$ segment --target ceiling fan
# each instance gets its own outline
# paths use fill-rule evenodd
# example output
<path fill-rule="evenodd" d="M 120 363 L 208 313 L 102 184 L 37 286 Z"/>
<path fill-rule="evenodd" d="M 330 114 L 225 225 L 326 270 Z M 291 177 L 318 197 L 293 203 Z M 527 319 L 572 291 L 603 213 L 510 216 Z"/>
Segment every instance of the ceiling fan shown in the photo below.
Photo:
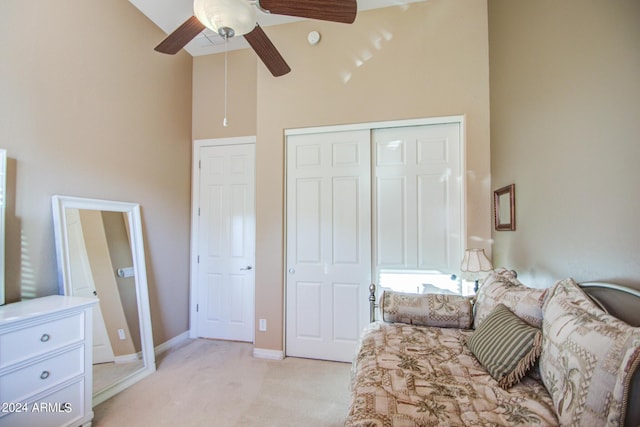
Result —
<path fill-rule="evenodd" d="M 243 35 L 249 44 L 274 76 L 280 76 L 288 73 L 290 68 L 271 41 L 256 21 L 257 9 L 267 13 L 352 24 L 357 12 L 357 0 L 194 0 L 194 15 L 181 25 L 154 49 L 159 52 L 169 54 L 175 54 L 207 27 L 218 34 L 226 40 L 232 37 Z"/>

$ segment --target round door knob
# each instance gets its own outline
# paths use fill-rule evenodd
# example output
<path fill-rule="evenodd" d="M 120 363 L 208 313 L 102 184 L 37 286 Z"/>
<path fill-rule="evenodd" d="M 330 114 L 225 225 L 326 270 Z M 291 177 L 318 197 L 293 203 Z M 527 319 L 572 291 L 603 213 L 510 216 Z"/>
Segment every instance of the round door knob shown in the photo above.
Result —
<path fill-rule="evenodd" d="M 293 268 L 289 268 L 288 272 L 291 274 L 295 274 L 295 269 Z"/>

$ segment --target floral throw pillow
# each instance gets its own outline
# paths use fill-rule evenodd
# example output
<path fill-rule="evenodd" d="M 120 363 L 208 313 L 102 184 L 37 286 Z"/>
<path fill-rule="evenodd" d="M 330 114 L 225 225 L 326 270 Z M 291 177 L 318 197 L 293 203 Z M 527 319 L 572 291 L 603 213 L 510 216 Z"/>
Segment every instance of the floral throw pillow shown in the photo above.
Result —
<path fill-rule="evenodd" d="M 381 298 L 380 308 L 384 322 L 393 322 L 427 326 L 470 329 L 472 321 L 472 307 L 470 298 L 457 295 L 441 294 L 411 294 L 385 290 Z"/>
<path fill-rule="evenodd" d="M 551 291 L 543 307 L 544 314 L 542 351 L 539 361 L 541 378 L 552 398 L 561 425 L 623 426 L 631 378 L 640 361 L 640 328 L 634 328 L 599 309 L 571 278 L 558 282 Z"/>
<path fill-rule="evenodd" d="M 542 305 L 546 295 L 547 289 L 530 288 L 517 280 L 514 273 L 508 270 L 503 268 L 492 271 L 479 288 L 476 298 L 474 320 L 474 328 L 478 328 L 498 304 L 503 304 L 519 317 L 534 327 L 540 328 L 542 324 Z"/>

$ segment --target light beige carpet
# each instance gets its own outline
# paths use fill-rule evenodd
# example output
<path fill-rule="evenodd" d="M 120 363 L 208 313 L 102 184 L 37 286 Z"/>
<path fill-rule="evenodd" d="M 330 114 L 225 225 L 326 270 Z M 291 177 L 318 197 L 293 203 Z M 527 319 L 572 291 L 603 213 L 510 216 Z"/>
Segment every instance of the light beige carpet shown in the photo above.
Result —
<path fill-rule="evenodd" d="M 256 426 L 297 426 L 319 427 L 342 426 L 348 412 L 350 364 L 294 358 L 277 361 L 254 358 L 252 344 L 197 339 L 163 354 L 157 360 L 157 372 L 94 408 L 93 426 L 202 426 L 225 427 Z"/>

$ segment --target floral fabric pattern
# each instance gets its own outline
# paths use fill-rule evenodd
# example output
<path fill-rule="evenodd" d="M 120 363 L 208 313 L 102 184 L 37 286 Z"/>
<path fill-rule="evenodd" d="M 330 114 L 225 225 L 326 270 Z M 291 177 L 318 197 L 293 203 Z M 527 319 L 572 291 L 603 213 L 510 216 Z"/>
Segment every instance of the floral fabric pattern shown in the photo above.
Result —
<path fill-rule="evenodd" d="M 640 361 L 640 328 L 634 328 L 606 313 L 596 306 L 572 279 L 565 279 L 554 286 L 543 308 L 544 312 L 542 351 L 539 362 L 541 378 L 551 394 L 561 425 L 580 426 L 584 425 L 611 426 L 623 425 L 628 394 L 629 382 Z"/>
<path fill-rule="evenodd" d="M 410 294 L 385 290 L 381 298 L 380 306 L 383 320 L 390 323 L 397 322 L 417 325 L 462 328 L 467 329 L 471 327 L 473 317 L 471 298 L 456 295 L 438 294 Z"/>
<path fill-rule="evenodd" d="M 452 328 L 444 328 L 377 322 L 369 325 L 365 331 L 352 368 L 352 403 L 345 426 L 369 426 L 499 426 L 530 425 L 543 426 L 558 425 L 550 396 L 541 383 L 528 376 L 508 390 L 502 389 L 480 364 L 464 343 L 474 331 Z"/>
<path fill-rule="evenodd" d="M 548 289 L 543 289 L 531 288 L 519 282 L 511 271 L 502 268 L 492 271 L 479 288 L 475 305 L 474 324 L 474 328 L 479 327 L 484 320 L 493 310 L 498 304 L 503 304 L 519 317 L 531 325 L 538 328 L 542 327 L 542 308 Z"/>

